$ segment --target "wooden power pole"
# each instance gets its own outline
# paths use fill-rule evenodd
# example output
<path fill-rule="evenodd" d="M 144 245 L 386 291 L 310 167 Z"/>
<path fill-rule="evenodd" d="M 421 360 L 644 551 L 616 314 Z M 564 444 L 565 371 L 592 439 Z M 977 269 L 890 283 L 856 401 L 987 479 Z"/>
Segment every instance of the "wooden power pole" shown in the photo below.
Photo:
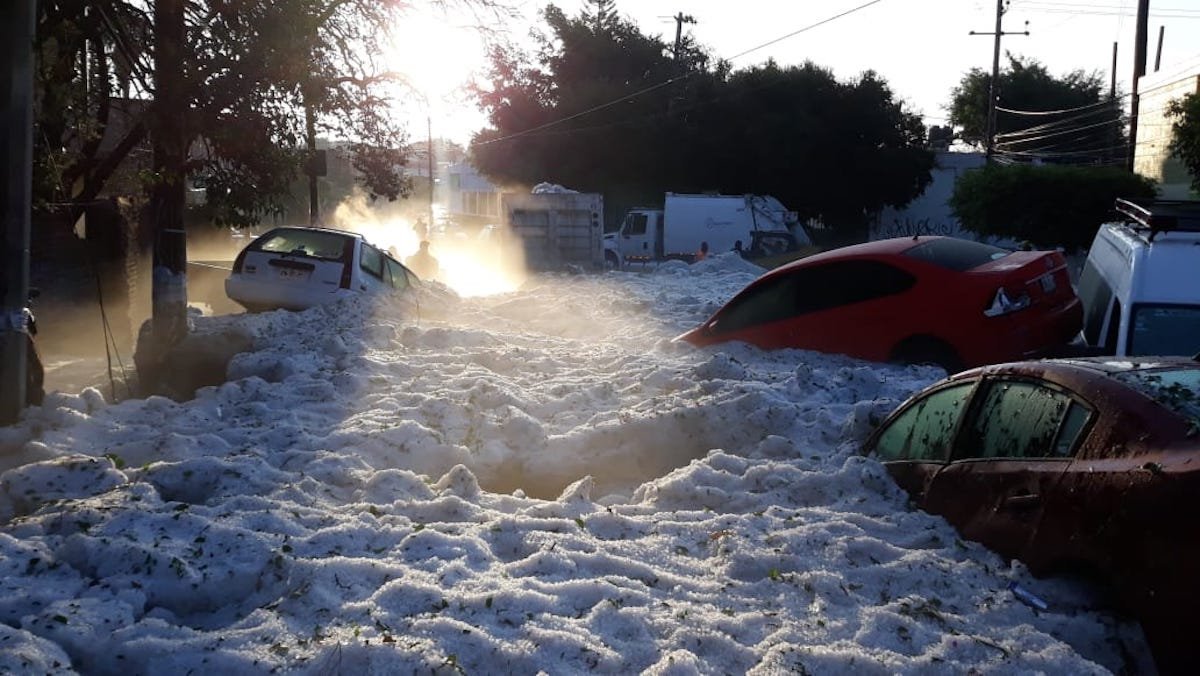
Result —
<path fill-rule="evenodd" d="M 989 89 L 986 124 L 986 155 L 988 162 L 992 161 L 995 145 L 995 136 L 997 132 L 997 113 L 996 109 L 1000 93 L 999 89 L 1001 38 L 1005 35 L 1029 35 L 1029 31 L 1004 32 L 1002 28 L 1003 16 L 1006 10 L 1006 0 L 997 0 L 996 5 L 995 28 L 994 32 L 984 32 L 970 31 L 969 35 L 994 35 L 994 42 L 992 72 L 989 84 Z"/>
<path fill-rule="evenodd" d="M 1135 34 L 1134 55 L 1134 66 L 1132 78 L 1132 88 L 1130 122 L 1129 146 L 1127 166 L 1130 171 L 1134 171 L 1136 153 L 1140 98 L 1139 85 L 1140 78 L 1145 75 L 1147 59 L 1149 0 L 1138 0 Z"/>
<path fill-rule="evenodd" d="M 4 232 L 0 254 L 0 426 L 15 423 L 25 403 L 28 360 L 28 340 L 24 311 L 28 298 L 32 169 L 32 114 L 33 47 L 36 0 L 6 0 L 0 3 L 0 117 L 4 122 L 0 132 L 0 227 Z"/>

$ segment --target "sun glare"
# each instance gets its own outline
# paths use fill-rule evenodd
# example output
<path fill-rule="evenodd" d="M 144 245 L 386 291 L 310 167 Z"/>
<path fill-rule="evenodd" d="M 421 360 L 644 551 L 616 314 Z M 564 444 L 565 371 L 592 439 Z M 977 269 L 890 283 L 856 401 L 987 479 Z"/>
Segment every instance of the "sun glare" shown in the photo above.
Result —
<path fill-rule="evenodd" d="M 486 56 L 482 40 L 476 28 L 454 23 L 454 18 L 423 13 L 414 13 L 403 18 L 394 26 L 389 66 L 405 77 L 417 96 L 428 100 L 430 106 L 436 108 L 461 89 L 475 72 L 483 68 Z"/>
<path fill-rule="evenodd" d="M 439 262 L 439 273 L 436 279 L 463 297 L 492 295 L 516 290 L 524 281 L 526 276 L 523 253 L 520 243 L 503 237 L 499 233 L 488 230 L 482 236 L 472 237 L 463 232 L 438 233 L 431 236 L 431 253 Z M 418 233 L 413 221 L 403 215 L 391 214 L 375 209 L 359 194 L 338 204 L 333 217 L 334 227 L 361 234 L 372 244 L 387 251 L 402 262 L 417 251 L 423 235 Z"/>

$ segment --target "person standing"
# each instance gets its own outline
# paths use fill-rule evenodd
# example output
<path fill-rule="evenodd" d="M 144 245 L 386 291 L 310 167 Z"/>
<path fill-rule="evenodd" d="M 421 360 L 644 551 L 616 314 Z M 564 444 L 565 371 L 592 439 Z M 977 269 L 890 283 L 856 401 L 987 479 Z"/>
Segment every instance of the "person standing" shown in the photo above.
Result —
<path fill-rule="evenodd" d="M 698 262 L 706 259 L 709 251 L 709 246 L 707 241 L 702 241 L 699 249 L 697 253 L 695 254 L 693 262 Z"/>
<path fill-rule="evenodd" d="M 423 239 L 420 243 L 418 252 L 408 257 L 405 261 L 406 266 L 422 280 L 431 280 L 436 278 L 439 272 L 439 265 L 437 259 L 429 252 L 430 242 Z"/>

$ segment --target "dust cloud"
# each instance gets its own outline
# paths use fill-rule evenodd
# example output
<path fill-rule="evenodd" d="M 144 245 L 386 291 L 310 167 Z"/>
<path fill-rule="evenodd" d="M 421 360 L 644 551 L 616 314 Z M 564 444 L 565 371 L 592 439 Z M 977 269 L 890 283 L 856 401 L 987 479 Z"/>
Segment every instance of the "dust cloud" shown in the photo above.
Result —
<path fill-rule="evenodd" d="M 477 233 L 446 223 L 444 206 L 434 205 L 435 224 L 429 228 L 424 221 L 424 216 L 414 218 L 408 210 L 370 203 L 364 194 L 358 192 L 339 204 L 334 213 L 331 226 L 363 235 L 371 243 L 387 251 L 402 262 L 417 252 L 421 241 L 426 238 L 430 243 L 430 252 L 438 260 L 439 272 L 435 279 L 464 297 L 483 296 L 513 291 L 521 286 L 528 275 L 520 243 L 495 227 L 486 227 Z"/>

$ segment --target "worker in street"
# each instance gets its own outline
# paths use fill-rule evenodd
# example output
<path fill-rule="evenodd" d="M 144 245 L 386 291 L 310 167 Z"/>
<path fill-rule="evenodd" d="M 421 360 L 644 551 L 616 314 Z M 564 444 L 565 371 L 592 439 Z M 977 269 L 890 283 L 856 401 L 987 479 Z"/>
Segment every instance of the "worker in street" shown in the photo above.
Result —
<path fill-rule="evenodd" d="M 405 261 L 406 266 L 422 280 L 431 280 L 437 277 L 439 270 L 439 265 L 437 259 L 429 252 L 430 242 L 423 239 L 420 243 L 418 252 L 408 257 Z"/>
<path fill-rule="evenodd" d="M 699 249 L 695 255 L 693 262 L 698 262 L 706 259 L 709 251 L 709 246 L 707 241 L 702 241 Z"/>

